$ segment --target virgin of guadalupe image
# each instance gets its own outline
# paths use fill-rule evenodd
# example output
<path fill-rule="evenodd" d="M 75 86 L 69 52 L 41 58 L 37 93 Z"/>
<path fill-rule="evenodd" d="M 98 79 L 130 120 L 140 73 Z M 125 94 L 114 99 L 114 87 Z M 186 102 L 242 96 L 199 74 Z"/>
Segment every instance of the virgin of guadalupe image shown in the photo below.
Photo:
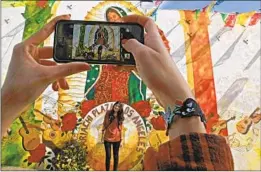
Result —
<path fill-rule="evenodd" d="M 106 47 L 108 47 L 108 33 L 107 29 L 101 26 L 98 26 L 100 27 L 96 30 L 94 40 L 94 45 L 102 45 Z"/>
<path fill-rule="evenodd" d="M 120 55 L 119 54 L 120 49 L 119 48 L 120 41 L 118 35 L 119 29 L 116 27 L 105 25 L 85 25 L 87 26 L 82 26 L 78 28 L 75 28 L 75 32 L 79 32 L 80 34 L 79 39 L 76 39 L 76 56 L 81 56 L 86 59 L 91 60 L 118 60 Z"/>
<path fill-rule="evenodd" d="M 95 53 L 95 58 L 96 56 L 98 60 L 118 60 L 119 58 L 119 44 L 118 29 L 117 27 L 99 25 L 97 29 L 97 26 L 93 26 L 89 32 L 88 41 L 87 46 L 91 44 L 88 49 Z"/>
<path fill-rule="evenodd" d="M 99 76 L 99 78 L 92 89 L 86 93 L 86 99 L 90 100 L 94 99 L 98 105 L 100 104 L 112 101 L 120 101 L 127 104 L 132 104 L 142 100 L 146 100 L 146 86 L 135 73 L 131 70 L 114 66 L 103 65 L 101 71 L 102 71 L 99 75 L 97 70 L 93 70 L 87 77 L 86 82 L 91 81 L 94 76 Z M 123 10 L 120 6 L 109 6 L 105 11 L 104 17 L 106 21 L 110 22 L 114 22 L 123 17 L 127 15 L 127 9 Z M 108 33 L 108 44 L 110 44 L 110 30 L 107 29 Z M 98 35 L 96 35 L 97 42 L 103 43 L 103 40 L 101 38 L 98 42 Z M 113 90 L 119 90 L 117 95 Z M 106 31 L 104 35 L 106 39 Z M 116 84 L 119 80 L 120 84 Z M 116 78 L 118 78 L 116 83 Z M 111 90 L 111 92 L 107 91 Z M 105 81 L 107 82 L 106 85 Z"/>
<path fill-rule="evenodd" d="M 98 56 L 98 60 L 102 60 L 102 54 L 104 50 L 103 50 L 104 48 L 102 47 L 105 47 L 105 50 L 108 49 L 109 45 L 108 44 L 108 33 L 107 29 L 101 26 L 99 26 L 99 27 L 96 31 L 95 33 L 94 42 L 93 46 L 96 47 L 97 45 L 98 49 L 97 52 Z"/>

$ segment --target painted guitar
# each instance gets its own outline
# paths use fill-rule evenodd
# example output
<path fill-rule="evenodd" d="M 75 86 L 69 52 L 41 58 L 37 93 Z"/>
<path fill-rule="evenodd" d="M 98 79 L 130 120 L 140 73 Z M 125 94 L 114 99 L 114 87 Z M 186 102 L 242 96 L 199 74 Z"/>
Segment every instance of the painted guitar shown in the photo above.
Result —
<path fill-rule="evenodd" d="M 51 128 L 56 131 L 60 130 L 61 124 L 62 123 L 58 120 L 56 120 L 40 111 L 36 109 L 33 110 L 39 113 L 43 116 L 44 116 L 43 119 L 44 122 L 48 124 L 50 124 Z"/>
<path fill-rule="evenodd" d="M 250 117 L 253 123 L 255 124 L 259 123 L 259 122 L 261 119 L 261 113 L 255 113 L 255 114 L 251 116 L 253 117 Z"/>
<path fill-rule="evenodd" d="M 260 121 L 260 114 L 257 114 L 255 113 L 261 109 L 259 107 L 255 109 L 254 112 L 253 111 L 249 117 L 244 117 L 244 119 L 240 121 L 236 124 L 237 131 L 242 134 L 246 134 L 249 130 L 250 126 L 251 128 L 252 122 L 257 123 Z"/>
<path fill-rule="evenodd" d="M 230 120 L 234 120 L 235 118 L 235 116 L 231 117 L 230 119 L 226 120 L 222 120 L 218 121 L 215 125 L 213 125 L 211 129 L 211 133 L 216 134 L 218 135 L 222 129 L 226 129 L 227 128 L 227 124 Z"/>
<path fill-rule="evenodd" d="M 26 125 L 22 117 L 20 115 L 19 119 L 23 126 L 19 131 L 20 136 L 22 137 L 22 141 L 24 149 L 30 151 L 28 150 L 33 150 L 37 148 L 39 145 L 41 141 L 40 140 L 39 133 L 38 129 L 37 129 L 34 127 L 30 127 Z"/>

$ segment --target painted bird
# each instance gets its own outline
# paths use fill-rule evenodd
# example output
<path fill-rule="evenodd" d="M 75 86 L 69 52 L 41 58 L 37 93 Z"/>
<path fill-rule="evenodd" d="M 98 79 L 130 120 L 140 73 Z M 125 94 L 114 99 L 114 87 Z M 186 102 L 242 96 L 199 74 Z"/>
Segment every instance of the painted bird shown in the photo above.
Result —
<path fill-rule="evenodd" d="M 72 5 L 67 5 L 67 8 L 70 10 L 72 10 Z"/>
<path fill-rule="evenodd" d="M 6 19 L 4 20 L 6 24 L 9 24 L 10 19 Z"/>
<path fill-rule="evenodd" d="M 242 41 L 246 44 L 248 44 L 248 40 L 246 39 L 245 39 Z"/>

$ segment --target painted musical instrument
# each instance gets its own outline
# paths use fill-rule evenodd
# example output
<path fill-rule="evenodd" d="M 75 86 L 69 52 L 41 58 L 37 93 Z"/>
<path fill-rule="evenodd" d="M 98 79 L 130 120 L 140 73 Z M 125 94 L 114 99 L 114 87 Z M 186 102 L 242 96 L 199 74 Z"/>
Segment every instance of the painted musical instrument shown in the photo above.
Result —
<path fill-rule="evenodd" d="M 33 110 L 39 113 L 43 116 L 44 116 L 43 121 L 48 124 L 50 124 L 51 128 L 56 131 L 60 130 L 61 124 L 60 120 L 56 120 L 40 111 L 37 109 L 35 109 Z"/>
<path fill-rule="evenodd" d="M 19 133 L 22 138 L 22 142 L 24 149 L 30 151 L 28 150 L 33 150 L 37 148 L 39 145 L 41 141 L 40 140 L 39 133 L 38 129 L 37 129 L 34 127 L 30 127 L 26 125 L 22 117 L 20 115 L 19 119 L 23 126 L 19 131 Z"/>
<path fill-rule="evenodd" d="M 247 117 L 244 117 L 244 119 L 239 121 L 236 125 L 237 131 L 242 134 L 246 134 L 249 130 L 250 126 L 251 127 L 253 120 L 256 123 L 260 121 L 259 117 L 258 115 L 254 116 L 256 112 L 260 110 L 259 106 L 258 108 L 257 108 L 253 111 L 249 117 L 245 116 Z"/>
<path fill-rule="evenodd" d="M 227 124 L 230 120 L 234 120 L 235 118 L 235 116 L 231 117 L 230 119 L 226 120 L 222 120 L 218 121 L 215 125 L 213 125 L 211 129 L 211 133 L 215 134 L 219 134 L 222 129 L 226 129 L 227 128 Z"/>

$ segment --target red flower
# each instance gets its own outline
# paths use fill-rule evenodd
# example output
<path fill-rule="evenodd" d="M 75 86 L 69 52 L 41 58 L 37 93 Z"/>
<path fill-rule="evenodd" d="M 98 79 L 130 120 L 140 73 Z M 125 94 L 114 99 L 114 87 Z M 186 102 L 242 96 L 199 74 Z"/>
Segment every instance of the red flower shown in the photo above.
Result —
<path fill-rule="evenodd" d="M 62 125 L 61 130 L 64 131 L 70 131 L 74 129 L 75 129 L 77 122 L 77 118 L 75 113 L 68 113 L 64 115 L 62 119 Z"/>
<path fill-rule="evenodd" d="M 32 163 L 36 163 L 41 161 L 41 159 L 45 156 L 46 148 L 44 144 L 39 144 L 39 145 L 36 149 L 32 150 L 29 151 L 30 155 L 28 158 L 28 162 Z"/>
<path fill-rule="evenodd" d="M 151 107 L 148 101 L 140 101 L 133 103 L 131 106 L 139 113 L 141 117 L 148 117 L 150 116 L 151 108 Z"/>
<path fill-rule="evenodd" d="M 86 100 L 82 102 L 81 107 L 81 117 L 84 118 L 90 110 L 91 110 L 96 106 L 96 102 L 93 100 Z"/>
<path fill-rule="evenodd" d="M 156 118 L 154 116 L 151 120 L 151 124 L 152 124 L 154 129 L 157 130 L 166 130 L 166 127 L 164 118 L 161 116 L 160 116 Z"/>
<path fill-rule="evenodd" d="M 48 0 L 38 0 L 36 3 L 37 6 L 41 8 L 47 7 L 46 6 L 48 2 Z"/>

